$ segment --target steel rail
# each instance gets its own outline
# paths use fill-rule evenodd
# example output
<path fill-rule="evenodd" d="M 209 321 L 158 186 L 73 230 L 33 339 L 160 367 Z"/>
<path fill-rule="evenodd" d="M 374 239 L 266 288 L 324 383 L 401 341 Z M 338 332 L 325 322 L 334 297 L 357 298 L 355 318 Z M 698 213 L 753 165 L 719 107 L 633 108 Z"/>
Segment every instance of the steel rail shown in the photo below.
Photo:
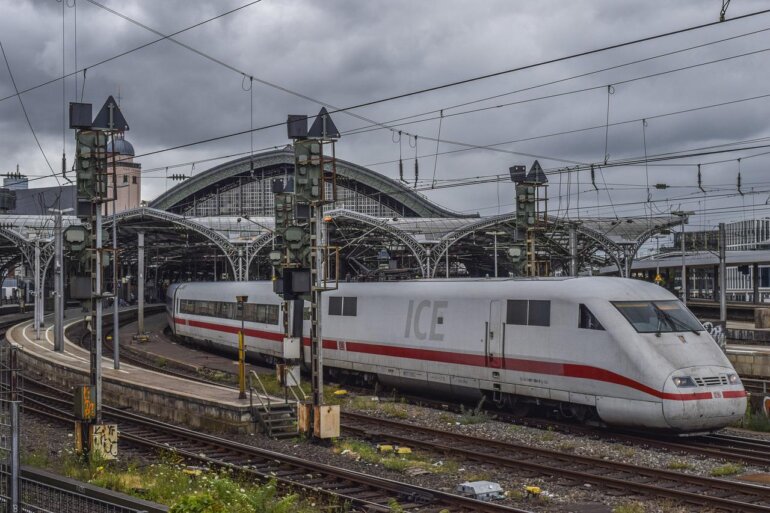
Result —
<path fill-rule="evenodd" d="M 103 414 L 107 421 L 119 423 L 121 439 L 139 447 L 172 451 L 187 459 L 219 467 L 230 468 L 265 481 L 273 479 L 287 489 L 300 490 L 312 495 L 323 495 L 335 502 L 347 503 L 374 512 L 389 512 L 391 498 L 400 501 L 399 506 L 406 511 L 417 510 L 426 512 L 446 510 L 459 512 L 508 513 L 530 513 L 523 510 L 497 503 L 491 503 L 369 475 L 263 449 L 183 428 L 106 406 Z M 73 416 L 63 408 L 71 407 L 71 399 L 62 397 L 68 394 L 55 389 L 57 397 L 26 389 L 24 393 L 24 411 L 44 415 L 69 422 L 74 420 Z"/>
<path fill-rule="evenodd" d="M 670 498 L 690 504 L 742 512 L 770 512 L 770 488 L 761 486 L 720 479 L 701 477 L 564 453 L 474 437 L 431 428 L 416 426 L 403 422 L 383 419 L 355 413 L 346 412 L 341 427 L 345 433 L 395 442 L 462 457 L 487 464 L 491 463 L 514 469 L 527 469 L 546 475 L 565 477 L 578 482 L 587 482 L 611 488 Z"/>
<path fill-rule="evenodd" d="M 532 418 L 523 419 L 503 412 L 493 412 L 501 418 L 536 428 L 558 429 L 571 434 L 586 436 L 601 436 L 609 441 L 630 443 L 665 450 L 723 459 L 739 463 L 764 466 L 770 465 L 770 441 L 754 449 L 739 446 L 728 441 L 723 434 L 712 435 L 706 439 L 700 436 L 686 437 L 676 440 L 670 437 L 646 435 L 616 430 L 610 431 L 588 426 L 562 422 L 548 419 Z M 158 366 L 149 358 L 145 359 L 137 355 L 126 352 L 123 357 L 125 361 L 162 373 L 203 383 L 235 388 L 235 385 L 219 382 L 214 382 L 201 377 L 194 372 Z M 414 398 L 414 401 L 425 403 L 425 398 Z M 447 404 L 444 400 L 441 405 Z"/>

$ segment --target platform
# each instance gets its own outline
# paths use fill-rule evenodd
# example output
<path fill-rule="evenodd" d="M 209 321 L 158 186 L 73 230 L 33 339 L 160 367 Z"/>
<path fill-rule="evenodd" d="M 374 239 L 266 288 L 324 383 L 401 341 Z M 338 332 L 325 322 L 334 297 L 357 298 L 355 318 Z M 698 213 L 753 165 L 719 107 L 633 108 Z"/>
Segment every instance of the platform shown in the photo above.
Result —
<path fill-rule="evenodd" d="M 238 400 L 238 391 L 227 387 L 201 383 L 156 372 L 128 364 L 121 364 L 120 370 L 115 370 L 111 359 L 103 358 L 103 399 L 105 404 L 156 417 L 172 423 L 219 432 L 247 432 L 254 429 L 248 399 Z M 54 352 L 52 328 L 49 323 L 37 341 L 32 323 L 28 321 L 15 326 L 6 333 L 8 340 L 22 347 L 19 360 L 23 368 L 30 369 L 42 374 L 49 380 L 69 389 L 76 385 L 88 383 L 90 355 L 88 351 L 73 343 L 65 337 L 65 351 L 61 353 Z M 73 317 L 65 326 L 65 330 L 83 319 Z"/>
<path fill-rule="evenodd" d="M 735 344 L 728 344 L 727 349 L 727 356 L 741 377 L 748 377 L 762 379 L 770 379 L 770 346 L 745 345 Z"/>
<path fill-rule="evenodd" d="M 168 324 L 164 313 L 145 317 L 144 325 L 148 335 L 147 342 L 138 342 L 133 339 L 133 335 L 137 332 L 137 323 L 134 322 L 121 326 L 120 336 L 122 354 L 137 354 L 156 361 L 165 361 L 170 368 L 185 369 L 205 374 L 209 371 L 232 374 L 237 372 L 237 356 L 233 351 L 232 358 L 219 352 L 215 353 L 178 343 L 164 334 L 164 330 Z M 274 374 L 276 370 L 246 363 L 246 372 L 254 371 L 261 374 L 269 373 Z"/>

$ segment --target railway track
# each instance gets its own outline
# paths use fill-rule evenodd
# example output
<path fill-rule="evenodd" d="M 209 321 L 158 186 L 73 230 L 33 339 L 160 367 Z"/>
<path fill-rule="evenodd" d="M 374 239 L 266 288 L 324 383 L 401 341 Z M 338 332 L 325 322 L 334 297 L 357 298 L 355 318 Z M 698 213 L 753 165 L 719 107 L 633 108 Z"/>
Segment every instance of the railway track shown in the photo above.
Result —
<path fill-rule="evenodd" d="M 762 466 L 770 466 L 770 441 L 753 438 L 746 438 L 743 444 L 737 442 L 741 437 L 719 433 L 687 437 L 679 437 L 660 435 L 644 435 L 638 433 L 604 429 L 547 419 L 514 417 L 499 413 L 501 420 L 508 420 L 514 423 L 536 428 L 554 430 L 573 435 L 595 438 L 599 437 L 611 443 L 621 443 L 664 450 L 671 453 L 689 454 L 715 458 L 743 464 Z"/>
<path fill-rule="evenodd" d="M 254 447 L 218 437 L 186 429 L 113 408 L 104 407 L 104 421 L 119 423 L 121 442 L 141 449 L 155 451 L 172 451 L 189 461 L 220 468 L 229 468 L 261 481 L 274 479 L 284 490 L 298 492 L 311 497 L 320 497 L 330 504 L 350 505 L 358 511 L 373 512 L 391 512 L 394 498 L 403 511 L 436 512 L 529 513 L 523 510 L 497 503 L 489 503 L 314 462 Z M 71 396 L 45 384 L 28 379 L 23 394 L 24 411 L 69 423 L 75 421 L 71 413 Z"/>
<path fill-rule="evenodd" d="M 647 448 L 655 448 L 671 452 L 716 458 L 743 464 L 763 466 L 770 466 L 770 442 L 748 438 L 742 442 L 738 442 L 735 436 L 716 434 L 705 436 L 678 438 L 662 436 L 650 436 L 615 430 L 608 430 L 571 423 L 539 418 L 522 418 L 502 412 L 496 411 L 492 413 L 503 420 L 542 429 L 555 429 L 570 434 L 605 439 L 609 442 L 631 444 Z M 174 369 L 157 365 L 151 358 L 144 358 L 132 353 L 122 352 L 122 360 L 133 364 L 178 377 L 221 386 L 236 386 L 208 380 L 191 370 Z M 110 343 L 105 341 L 105 351 L 111 351 Z M 425 398 L 414 398 L 415 402 L 425 403 Z M 447 405 L 443 400 L 435 404 Z M 344 415 L 349 414 L 345 410 Z"/>
<path fill-rule="evenodd" d="M 402 444 L 513 469 L 530 471 L 560 479 L 566 484 L 580 485 L 589 483 L 613 490 L 645 494 L 655 497 L 665 497 L 700 507 L 729 511 L 752 512 L 770 512 L 770 488 L 732 481 L 688 475 L 670 471 L 642 467 L 600 459 L 478 438 L 410 424 L 398 421 L 382 419 L 356 413 L 346 412 L 342 420 L 342 428 L 345 433 L 376 440 Z"/>
<path fill-rule="evenodd" d="M 770 488 L 724 480 L 685 475 L 671 471 L 646 468 L 509 444 L 444 432 L 381 419 L 374 419 L 346 411 L 343 417 L 343 429 L 346 433 L 369 438 L 382 438 L 438 452 L 448 452 L 475 460 L 521 469 L 525 468 L 541 474 L 555 476 L 576 484 L 591 483 L 611 489 L 671 498 L 685 503 L 731 511 L 770 511 Z M 770 442 L 730 435 L 712 435 L 676 441 L 615 432 L 604 432 L 582 426 L 557 423 L 560 429 L 593 437 L 602 436 L 611 441 L 640 444 L 683 453 L 691 453 L 759 465 L 770 465 Z M 185 446 L 187 438 L 178 443 L 168 439 L 164 435 L 151 437 L 139 430 L 132 436 L 130 419 L 118 419 L 125 439 L 151 440 L 166 449 L 173 448 L 183 456 L 195 459 L 198 449 Z M 134 363 L 190 379 L 206 381 L 190 372 L 177 372 L 161 368 L 137 357 Z M 242 458 L 246 455 L 236 452 L 236 461 L 212 458 L 201 460 L 211 464 L 243 466 Z M 532 422 L 542 427 L 543 419 Z M 407 492 L 406 498 L 416 497 Z M 553 423 L 545 421 L 552 430 Z M 420 507 L 417 500 L 414 507 Z"/>

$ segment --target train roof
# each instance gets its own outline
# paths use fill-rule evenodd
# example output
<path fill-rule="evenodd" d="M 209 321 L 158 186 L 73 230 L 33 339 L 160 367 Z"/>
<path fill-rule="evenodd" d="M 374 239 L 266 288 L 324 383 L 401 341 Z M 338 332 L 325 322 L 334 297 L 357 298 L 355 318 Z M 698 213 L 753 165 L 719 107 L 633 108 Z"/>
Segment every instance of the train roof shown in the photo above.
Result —
<path fill-rule="evenodd" d="M 406 298 L 430 295 L 459 295 L 465 297 L 485 297 L 492 296 L 501 297 L 537 299 L 545 298 L 583 300 L 598 298 L 609 300 L 669 300 L 677 298 L 664 288 L 652 283 L 639 280 L 611 277 L 550 277 L 548 278 L 469 278 L 410 280 L 383 282 L 340 282 L 338 290 L 328 292 L 329 295 L 361 294 L 382 296 L 395 295 Z M 263 295 L 271 281 L 260 281 L 256 282 L 184 282 L 184 297 L 204 297 L 221 300 L 238 295 L 248 295 L 249 288 L 258 287 Z"/>

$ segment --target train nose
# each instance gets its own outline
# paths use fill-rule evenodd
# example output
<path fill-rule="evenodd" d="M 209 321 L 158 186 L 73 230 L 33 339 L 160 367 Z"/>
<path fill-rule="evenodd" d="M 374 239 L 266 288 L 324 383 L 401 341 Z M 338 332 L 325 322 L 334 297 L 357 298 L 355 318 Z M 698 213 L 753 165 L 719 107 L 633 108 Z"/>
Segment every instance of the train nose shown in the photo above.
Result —
<path fill-rule="evenodd" d="M 722 367 L 690 367 L 673 372 L 666 380 L 663 391 L 663 411 L 665 420 L 673 428 L 685 431 L 712 430 L 724 427 L 740 419 L 745 413 L 747 400 L 745 391 L 734 369 Z"/>

